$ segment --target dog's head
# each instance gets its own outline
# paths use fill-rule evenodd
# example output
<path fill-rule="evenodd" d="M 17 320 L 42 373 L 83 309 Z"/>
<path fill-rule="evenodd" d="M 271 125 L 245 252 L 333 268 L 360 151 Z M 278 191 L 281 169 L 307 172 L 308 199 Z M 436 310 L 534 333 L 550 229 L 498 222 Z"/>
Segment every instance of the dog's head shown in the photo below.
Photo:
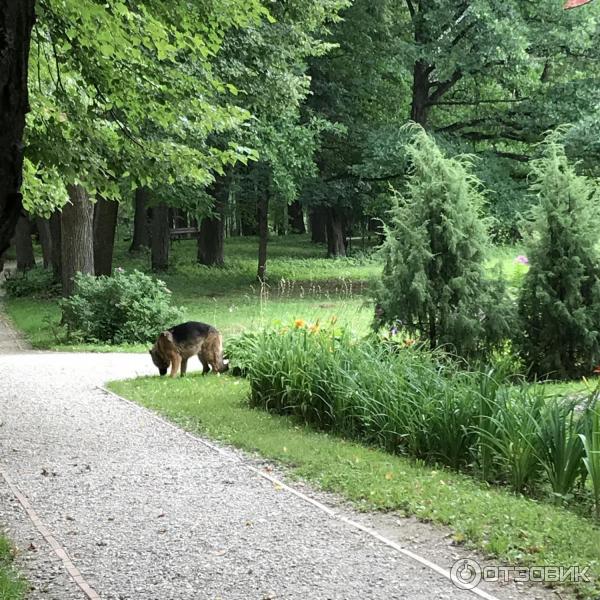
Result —
<path fill-rule="evenodd" d="M 167 331 L 161 333 L 155 344 L 149 352 L 154 364 L 158 369 L 161 376 L 167 375 L 166 374 L 171 361 L 169 357 L 168 346 L 173 344 L 173 338 L 171 332 Z"/>
<path fill-rule="evenodd" d="M 221 358 L 221 359 L 217 365 L 215 365 L 215 369 L 217 373 L 224 373 L 228 371 L 229 369 L 229 360 L 225 358 Z"/>

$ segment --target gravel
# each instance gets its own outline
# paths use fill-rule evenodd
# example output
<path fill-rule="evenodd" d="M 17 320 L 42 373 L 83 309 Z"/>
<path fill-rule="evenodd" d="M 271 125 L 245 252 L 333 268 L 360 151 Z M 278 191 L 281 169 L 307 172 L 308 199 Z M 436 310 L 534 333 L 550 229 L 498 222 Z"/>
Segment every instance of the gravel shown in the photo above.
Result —
<path fill-rule="evenodd" d="M 15 483 L 88 581 L 104 600 L 176 600 L 382 599 L 466 599 L 476 597 L 453 587 L 449 581 L 373 538 L 333 518 L 246 468 L 253 459 L 235 451 L 224 457 L 184 433 L 156 419 L 151 413 L 124 402 L 96 388 L 108 380 L 155 373 L 147 355 L 30 353 L 0 355 L 0 466 Z M 84 597 L 21 509 L 0 476 L 0 521 L 20 549 L 19 562 L 32 584 L 32 599 L 67 600 Z M 546 590 L 520 590 L 511 586 L 491 588 L 497 598 L 551 598 Z M 302 491 L 327 502 L 353 520 L 373 523 L 330 497 L 302 485 Z M 426 529 L 439 557 L 441 551 L 453 552 L 443 532 L 418 523 L 415 527 Z M 394 534 L 402 539 L 401 526 Z"/>

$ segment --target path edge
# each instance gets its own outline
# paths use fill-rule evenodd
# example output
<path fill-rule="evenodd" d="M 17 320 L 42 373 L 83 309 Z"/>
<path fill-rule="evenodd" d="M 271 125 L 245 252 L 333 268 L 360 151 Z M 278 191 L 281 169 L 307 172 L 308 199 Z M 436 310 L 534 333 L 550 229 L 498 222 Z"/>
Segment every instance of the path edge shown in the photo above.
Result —
<path fill-rule="evenodd" d="M 92 587 L 86 580 L 79 569 L 75 566 L 66 549 L 59 543 L 50 530 L 39 517 L 27 498 L 19 489 L 17 485 L 12 482 L 4 469 L 0 466 L 0 475 L 7 485 L 36 529 L 49 545 L 54 553 L 61 561 L 65 569 L 69 575 L 85 595 L 88 600 L 101 600 L 101 596 Z"/>
<path fill-rule="evenodd" d="M 458 589 L 462 589 L 454 580 L 450 571 L 391 540 L 374 529 L 356 521 L 336 511 L 317 500 L 307 495 L 266 472 L 251 465 L 240 456 L 208 441 L 202 437 L 182 428 L 155 412 L 110 390 L 104 386 L 97 386 L 98 390 L 149 415 L 154 419 L 203 445 L 212 451 L 232 461 L 237 462 L 247 469 L 264 479 L 294 495 L 303 501 L 310 504 L 333 519 L 341 522 L 352 528 L 357 529 L 412 560 L 442 576 Z M 500 599 L 481 589 L 463 589 L 484 600 L 498 600 Z"/>

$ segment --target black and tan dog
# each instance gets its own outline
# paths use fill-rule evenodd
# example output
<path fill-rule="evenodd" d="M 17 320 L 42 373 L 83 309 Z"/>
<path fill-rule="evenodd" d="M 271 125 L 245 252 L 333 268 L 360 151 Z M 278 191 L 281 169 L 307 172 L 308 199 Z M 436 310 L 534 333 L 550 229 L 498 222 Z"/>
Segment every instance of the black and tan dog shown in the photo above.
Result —
<path fill-rule="evenodd" d="M 166 374 L 170 364 L 171 368 L 170 376 L 175 377 L 180 368 L 182 377 L 186 374 L 188 358 L 196 354 L 203 365 L 203 373 L 207 373 L 212 369 L 215 373 L 225 372 L 229 368 L 223 358 L 222 336 L 213 326 L 198 322 L 186 322 L 173 327 L 161 333 L 150 351 L 153 362 L 158 369 L 161 376 Z"/>

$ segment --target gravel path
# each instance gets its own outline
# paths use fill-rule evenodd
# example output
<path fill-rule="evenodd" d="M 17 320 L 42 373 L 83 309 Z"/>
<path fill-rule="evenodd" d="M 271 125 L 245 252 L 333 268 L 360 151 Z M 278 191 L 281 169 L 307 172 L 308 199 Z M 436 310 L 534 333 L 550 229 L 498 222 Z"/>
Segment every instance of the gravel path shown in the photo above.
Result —
<path fill-rule="evenodd" d="M 368 535 L 332 517 L 246 468 L 253 459 L 229 450 L 232 461 L 182 432 L 156 419 L 150 412 L 121 401 L 97 388 L 106 381 L 154 372 L 146 355 L 28 353 L 0 355 L 0 468 L 24 495 L 35 512 L 102 600 L 197 600 L 446 599 L 477 598 L 469 592 L 458 590 L 447 580 Z M 31 599 L 72 600 L 85 597 L 0 477 L 0 520 L 20 550 L 20 563 L 32 584 Z M 518 590 L 512 587 L 490 589 L 499 598 L 551 598 L 547 590 Z M 432 533 L 432 545 L 446 550 L 451 564 L 448 542 L 432 528 L 418 524 Z M 367 524 L 369 519 L 339 506 L 335 510 Z M 331 503 L 335 499 L 309 490 L 309 494 Z"/>

